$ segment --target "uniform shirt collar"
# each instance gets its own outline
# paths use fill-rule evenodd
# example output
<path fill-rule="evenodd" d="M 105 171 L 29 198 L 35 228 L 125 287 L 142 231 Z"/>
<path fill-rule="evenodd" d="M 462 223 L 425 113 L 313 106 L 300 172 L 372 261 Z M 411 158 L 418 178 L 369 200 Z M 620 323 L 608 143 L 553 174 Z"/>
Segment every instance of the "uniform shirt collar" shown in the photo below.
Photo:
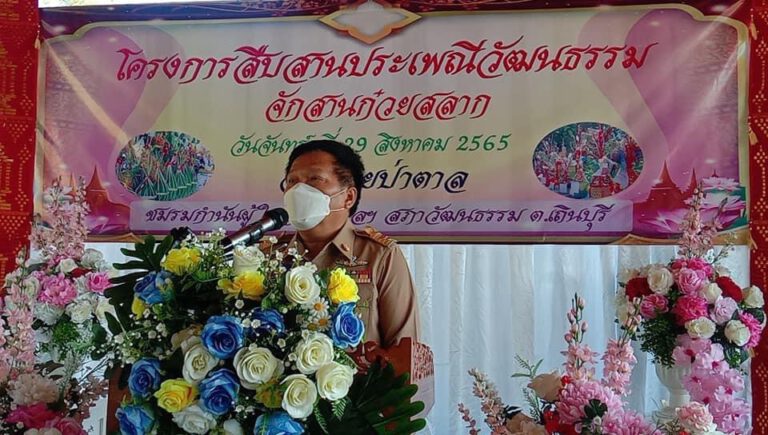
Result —
<path fill-rule="evenodd" d="M 327 249 L 334 249 L 343 255 L 347 260 L 352 261 L 354 258 L 354 253 L 355 227 L 348 219 L 345 224 L 332 240 L 325 246 L 319 255 L 323 255 Z M 300 251 L 304 249 L 303 243 L 296 232 L 291 240 L 291 244 L 295 242 L 299 245 Z"/>

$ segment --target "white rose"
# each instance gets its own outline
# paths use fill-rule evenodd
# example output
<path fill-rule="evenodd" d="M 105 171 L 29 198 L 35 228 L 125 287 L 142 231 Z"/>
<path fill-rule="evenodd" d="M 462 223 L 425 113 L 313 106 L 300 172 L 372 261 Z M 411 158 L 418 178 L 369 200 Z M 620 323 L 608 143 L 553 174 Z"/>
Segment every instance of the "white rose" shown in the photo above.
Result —
<path fill-rule="evenodd" d="M 244 435 L 242 427 L 238 421 L 233 419 L 229 419 L 223 423 L 222 428 L 224 435 Z"/>
<path fill-rule="evenodd" d="M 715 333 L 716 327 L 715 323 L 711 320 L 705 317 L 701 317 L 687 322 L 685 325 L 689 335 L 693 338 L 699 338 L 708 339 L 712 337 Z"/>
<path fill-rule="evenodd" d="M 302 374 L 294 374 L 286 377 L 282 383 L 286 385 L 286 389 L 283 395 L 281 406 L 290 416 L 296 419 L 300 419 L 308 417 L 312 412 L 318 394 L 315 384 L 306 376 Z"/>
<path fill-rule="evenodd" d="M 74 283 L 77 290 L 78 294 L 82 294 L 90 292 L 90 290 L 88 286 L 88 281 L 86 277 L 87 276 L 81 276 L 74 279 L 73 280 Z"/>
<path fill-rule="evenodd" d="M 78 267 L 76 262 L 72 259 L 71 258 L 68 258 L 61 260 L 58 265 L 59 271 L 66 274 L 71 272 Z"/>
<path fill-rule="evenodd" d="M 291 269 L 286 275 L 285 290 L 285 296 L 290 302 L 298 304 L 306 304 L 316 299 L 320 293 L 320 288 L 315 279 L 314 273 L 316 268 L 312 263 Z"/>
<path fill-rule="evenodd" d="M 322 366 L 317 372 L 316 376 L 319 395 L 323 398 L 332 401 L 338 400 L 346 396 L 353 382 L 354 372 L 353 368 L 335 362 L 331 362 Z"/>
<path fill-rule="evenodd" d="M 758 287 L 753 285 L 743 290 L 743 300 L 745 305 L 750 308 L 760 308 L 764 306 L 764 298 L 762 290 Z"/>
<path fill-rule="evenodd" d="M 707 300 L 709 304 L 714 304 L 722 294 L 721 288 L 715 283 L 710 283 L 701 288 L 701 295 Z"/>
<path fill-rule="evenodd" d="M 634 278 L 638 276 L 639 276 L 639 271 L 637 269 L 631 268 L 625 268 L 620 271 L 619 274 L 618 278 L 619 282 L 624 283 L 625 283 Z"/>
<path fill-rule="evenodd" d="M 185 355 L 182 373 L 185 380 L 191 384 L 195 385 L 205 378 L 208 373 L 219 363 L 219 359 L 210 354 L 202 343 L 197 343 L 189 348 Z"/>
<path fill-rule="evenodd" d="M 85 250 L 84 254 L 81 258 L 81 262 L 84 267 L 91 269 L 96 269 L 103 260 L 103 256 L 101 252 L 97 250 L 89 248 Z"/>
<path fill-rule="evenodd" d="M 333 361 L 334 355 L 334 348 L 332 340 L 325 334 L 315 332 L 306 333 L 305 336 L 297 345 L 294 352 L 297 357 L 296 363 L 299 371 L 304 374 L 311 374 L 317 371 L 321 367 L 326 364 Z"/>
<path fill-rule="evenodd" d="M 283 365 L 281 361 L 274 357 L 270 350 L 252 345 L 247 348 L 240 349 L 235 356 L 233 364 L 243 386 L 248 389 L 255 390 L 260 385 L 280 375 L 282 372 Z"/>
<path fill-rule="evenodd" d="M 630 306 L 624 289 L 620 288 L 617 292 L 616 297 L 616 307 L 617 317 L 620 324 L 625 324 L 629 316 L 629 308 Z"/>
<path fill-rule="evenodd" d="M 217 426 L 216 417 L 212 414 L 203 410 L 196 402 L 179 412 L 173 413 L 173 421 L 184 431 L 191 434 L 205 434 Z"/>
<path fill-rule="evenodd" d="M 98 298 L 97 296 L 96 307 L 94 308 L 94 312 L 101 323 L 106 323 L 106 313 L 110 313 L 113 317 L 117 317 L 114 307 L 107 298 L 99 296 Z"/>
<path fill-rule="evenodd" d="M 171 344 L 174 351 L 180 347 L 182 348 L 182 352 L 185 353 L 194 345 L 201 342 L 199 336 L 202 330 L 202 325 L 194 325 L 171 335 Z"/>
<path fill-rule="evenodd" d="M 64 309 L 47 303 L 37 303 L 35 307 L 34 313 L 35 317 L 39 319 L 49 326 L 53 325 L 57 322 L 64 312 Z"/>
<path fill-rule="evenodd" d="M 721 265 L 717 265 L 714 269 L 717 276 L 727 276 L 729 277 L 731 273 L 729 269 L 726 267 Z"/>
<path fill-rule="evenodd" d="M 667 295 L 674 282 L 674 276 L 664 265 L 654 265 L 648 270 L 647 281 L 649 286 L 653 292 L 663 295 Z"/>
<path fill-rule="evenodd" d="M 78 298 L 78 299 L 69 304 L 66 308 L 66 312 L 69 316 L 72 321 L 77 324 L 81 324 L 85 322 L 90 319 L 93 312 L 93 307 L 92 303 L 89 299 L 85 298 Z"/>
<path fill-rule="evenodd" d="M 40 283 L 38 279 L 34 276 L 31 275 L 24 279 L 23 284 L 23 288 L 24 294 L 34 297 L 37 295 L 40 289 Z"/>
<path fill-rule="evenodd" d="M 265 256 L 257 246 L 244 247 L 239 245 L 234 248 L 233 255 L 233 270 L 236 275 L 249 271 L 256 272 L 262 264 L 265 259 Z"/>
<path fill-rule="evenodd" d="M 726 324 L 725 331 L 725 337 L 733 343 L 738 346 L 742 346 L 746 344 L 749 340 L 751 336 L 749 329 L 739 320 L 731 320 Z"/>

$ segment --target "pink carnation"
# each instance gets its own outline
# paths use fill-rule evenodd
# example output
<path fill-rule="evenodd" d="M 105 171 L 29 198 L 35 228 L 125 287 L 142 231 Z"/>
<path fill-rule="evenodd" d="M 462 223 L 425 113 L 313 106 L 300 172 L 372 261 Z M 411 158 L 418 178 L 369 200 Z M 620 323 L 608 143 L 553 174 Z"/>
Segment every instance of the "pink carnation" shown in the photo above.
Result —
<path fill-rule="evenodd" d="M 38 429 L 44 427 L 47 422 L 57 417 L 59 415 L 53 411 L 51 411 L 45 403 L 39 403 L 32 405 L 21 405 L 9 413 L 6 421 L 9 423 L 22 423 L 26 429 Z"/>
<path fill-rule="evenodd" d="M 707 281 L 706 275 L 703 271 L 699 271 L 689 268 L 681 268 L 677 274 L 676 279 L 679 287 L 682 292 L 688 295 L 696 295 Z"/>
<path fill-rule="evenodd" d="M 734 313 L 738 308 L 737 302 L 731 298 L 727 297 L 720 297 L 715 303 L 710 318 L 719 325 L 725 324 L 732 319 Z"/>
<path fill-rule="evenodd" d="M 608 407 L 608 412 L 615 410 L 621 409 L 623 405 L 620 397 L 609 388 L 596 381 L 588 380 L 577 380 L 565 386 L 560 394 L 560 400 L 557 404 L 557 410 L 559 414 L 561 423 L 570 424 L 574 424 L 580 422 L 585 416 L 585 407 L 589 404 L 589 400 L 597 399 Z"/>
<path fill-rule="evenodd" d="M 745 345 L 745 349 L 750 349 L 756 347 L 759 342 L 762 331 L 762 326 L 758 320 L 751 314 L 746 312 L 743 312 L 739 314 L 740 321 L 749 329 L 751 335 L 749 341 Z"/>
<path fill-rule="evenodd" d="M 680 423 L 686 431 L 693 433 L 705 432 L 711 430 L 713 425 L 713 418 L 708 409 L 705 405 L 698 402 L 693 402 L 676 410 L 677 417 L 679 418 Z"/>
<path fill-rule="evenodd" d="M 693 295 L 684 295 L 678 299 L 671 311 L 676 317 L 678 324 L 682 326 L 687 322 L 702 317 L 708 317 L 708 305 L 707 300 L 701 297 Z"/>
<path fill-rule="evenodd" d="M 662 434 L 655 427 L 655 425 L 647 421 L 639 414 L 631 410 L 619 410 L 609 413 L 603 420 L 602 431 L 604 434 L 621 435 L 651 435 Z"/>
<path fill-rule="evenodd" d="M 92 272 L 87 275 L 88 281 L 88 287 L 91 291 L 99 294 L 103 294 L 104 290 L 110 287 L 111 283 L 107 272 Z"/>
<path fill-rule="evenodd" d="M 668 312 L 668 301 L 666 297 L 660 294 L 653 294 L 643 298 L 640 307 L 640 311 L 642 316 L 647 319 L 651 319 L 655 318 L 659 314 Z"/>
<path fill-rule="evenodd" d="M 87 435 L 87 433 L 77 421 L 72 418 L 65 418 L 57 417 L 54 419 L 49 421 L 45 426 L 47 428 L 54 428 L 60 431 L 62 435 Z"/>
<path fill-rule="evenodd" d="M 689 259 L 681 258 L 676 259 L 672 264 L 671 268 L 675 273 L 679 272 L 682 268 L 688 268 L 697 271 L 703 272 L 705 277 L 710 278 L 714 275 L 714 269 L 710 263 L 703 259 L 699 257 Z"/>
<path fill-rule="evenodd" d="M 710 352 L 713 346 L 709 339 L 695 339 L 686 334 L 678 336 L 677 342 L 678 346 L 674 349 L 672 354 L 676 365 L 687 367 L 691 365 L 698 354 Z"/>
<path fill-rule="evenodd" d="M 66 278 L 61 272 L 60 274 L 47 276 L 41 280 L 41 287 L 42 291 L 38 294 L 38 299 L 43 302 L 49 303 L 60 307 L 64 307 L 75 299 L 77 295 L 77 291 L 72 281 Z"/>

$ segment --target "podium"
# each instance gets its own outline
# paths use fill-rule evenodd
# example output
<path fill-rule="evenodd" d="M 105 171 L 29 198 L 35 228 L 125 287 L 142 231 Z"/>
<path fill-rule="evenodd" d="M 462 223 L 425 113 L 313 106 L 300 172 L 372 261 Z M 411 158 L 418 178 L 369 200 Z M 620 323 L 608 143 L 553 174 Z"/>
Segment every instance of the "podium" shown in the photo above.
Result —
<path fill-rule="evenodd" d="M 431 349 L 425 344 L 416 342 L 409 338 L 403 338 L 397 345 L 384 349 L 374 342 L 366 342 L 361 345 L 350 355 L 363 371 L 378 359 L 382 359 L 392 364 L 398 376 L 404 373 L 410 372 L 410 383 L 418 385 L 418 390 L 412 401 L 422 401 L 425 406 L 424 411 L 415 418 L 426 418 L 434 403 L 434 358 Z M 120 370 L 116 370 L 110 381 L 109 386 L 107 412 L 107 432 L 120 431 L 115 414 L 124 397 L 128 395 L 128 391 L 119 388 Z"/>

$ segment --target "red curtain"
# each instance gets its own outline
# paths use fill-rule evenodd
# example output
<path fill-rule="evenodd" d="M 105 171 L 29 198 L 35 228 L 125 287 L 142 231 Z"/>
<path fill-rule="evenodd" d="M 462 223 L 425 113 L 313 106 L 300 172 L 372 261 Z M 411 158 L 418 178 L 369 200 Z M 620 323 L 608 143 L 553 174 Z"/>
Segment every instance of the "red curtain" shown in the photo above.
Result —
<path fill-rule="evenodd" d="M 0 277 L 13 270 L 16 252 L 27 244 L 33 203 L 33 185 L 35 150 L 35 130 L 38 52 L 37 45 L 39 29 L 37 0 L 0 0 Z"/>
<path fill-rule="evenodd" d="M 750 214 L 750 224 L 751 236 L 755 244 L 751 254 L 750 270 L 752 283 L 759 286 L 765 291 L 768 286 L 768 81 L 766 63 L 768 59 L 768 0 L 753 0 L 750 23 L 749 130 Z M 768 434 L 768 341 L 763 333 L 763 339 L 756 351 L 756 356 L 752 362 L 753 424 L 755 434 Z"/>

